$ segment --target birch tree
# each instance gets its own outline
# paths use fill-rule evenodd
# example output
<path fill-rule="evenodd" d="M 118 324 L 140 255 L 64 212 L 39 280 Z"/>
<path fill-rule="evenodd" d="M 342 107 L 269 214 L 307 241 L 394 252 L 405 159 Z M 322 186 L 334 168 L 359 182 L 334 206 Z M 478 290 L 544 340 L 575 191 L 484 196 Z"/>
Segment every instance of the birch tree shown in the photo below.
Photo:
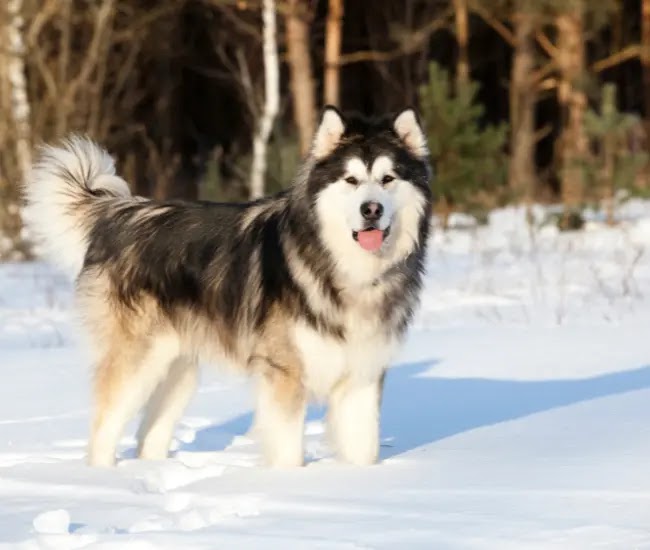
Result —
<path fill-rule="evenodd" d="M 267 155 L 268 143 L 275 119 L 279 109 L 279 72 L 276 21 L 276 9 L 275 0 L 263 0 L 262 5 L 263 38 L 264 76 L 264 104 L 257 130 L 253 142 L 253 157 L 250 180 L 250 199 L 261 198 L 264 194 L 267 166 Z"/>
<path fill-rule="evenodd" d="M 2 88 L 7 97 L 4 103 L 8 116 L 11 134 L 5 142 L 6 145 L 13 145 L 15 156 L 13 171 L 5 165 L 3 170 L 0 166 L 0 257 L 12 257 L 24 254 L 24 245 L 22 237 L 22 226 L 19 210 L 20 185 L 31 167 L 31 126 L 30 119 L 31 111 L 27 91 L 25 64 L 25 52 L 23 4 L 22 0 L 8 0 L 5 9 L 4 25 L 0 29 L 2 36 L 1 46 L 4 52 L 0 66 L 2 70 Z"/>
<path fill-rule="evenodd" d="M 23 14 L 23 0 L 8 0 L 7 6 L 8 16 L 6 31 L 7 32 L 9 51 L 7 67 L 8 79 L 10 85 L 11 113 L 14 125 L 15 137 L 16 156 L 21 179 L 27 174 L 31 164 L 31 141 L 30 106 L 27 94 L 27 86 L 25 70 L 25 46 L 23 32 L 24 23 Z"/>

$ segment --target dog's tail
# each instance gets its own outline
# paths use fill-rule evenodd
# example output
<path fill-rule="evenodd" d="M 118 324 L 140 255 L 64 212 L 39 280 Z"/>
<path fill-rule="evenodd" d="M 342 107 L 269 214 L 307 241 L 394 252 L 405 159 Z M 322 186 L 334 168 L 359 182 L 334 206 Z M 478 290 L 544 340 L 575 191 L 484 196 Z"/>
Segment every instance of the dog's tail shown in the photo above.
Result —
<path fill-rule="evenodd" d="M 115 166 L 112 157 L 104 150 L 87 138 L 72 136 L 63 142 L 60 147 L 45 146 L 41 149 L 39 158 L 34 164 L 25 184 L 26 205 L 24 217 L 31 236 L 42 248 L 42 252 L 54 262 L 75 276 L 81 271 L 88 246 L 88 237 L 99 212 L 110 202 L 130 197 L 131 193 L 126 182 L 115 174 Z"/>

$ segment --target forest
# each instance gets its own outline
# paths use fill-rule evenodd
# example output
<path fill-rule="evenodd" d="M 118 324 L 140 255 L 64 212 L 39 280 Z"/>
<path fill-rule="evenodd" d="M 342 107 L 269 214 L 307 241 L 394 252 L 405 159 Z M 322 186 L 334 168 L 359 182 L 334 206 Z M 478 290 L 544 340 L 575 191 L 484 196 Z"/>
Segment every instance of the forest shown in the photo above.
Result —
<path fill-rule="evenodd" d="M 502 550 L 650 549 L 650 143 L 650 0 L 0 0 L 0 375 L 0 549 Z M 412 169 L 407 154 L 427 154 L 409 111 L 407 131 L 393 119 L 392 163 L 373 160 L 367 182 L 352 138 L 331 159 L 317 155 L 313 136 L 327 107 L 386 118 L 413 107 L 427 137 L 433 201 L 428 202 L 424 164 Z M 103 155 L 64 152 L 41 155 L 43 144 L 62 145 L 71 134 L 91 137 L 115 158 L 115 168 L 138 197 L 131 198 Z M 243 208 L 195 201 L 247 202 L 287 189 L 295 178 L 298 186 L 289 196 Z M 389 150 L 383 138 L 359 141 L 365 160 Z M 338 141 L 342 124 L 331 111 L 324 133 Z"/>
<path fill-rule="evenodd" d="M 259 197 L 289 186 L 302 156 L 307 153 L 320 110 L 325 104 L 378 116 L 414 105 L 426 129 L 435 176 L 431 183 L 436 197 L 436 212 L 444 226 L 452 212 L 466 212 L 480 221 L 490 209 L 512 203 L 560 205 L 557 223 L 564 229 L 579 229 L 584 207 L 595 207 L 613 225 L 616 205 L 629 197 L 650 195 L 650 0 L 165 0 L 6 0 L 0 7 L 0 260 L 30 256 L 29 240 L 21 224 L 21 185 L 40 145 L 78 132 L 96 139 L 117 158 L 120 171 L 136 193 L 161 199 L 180 198 L 232 201 Z"/>

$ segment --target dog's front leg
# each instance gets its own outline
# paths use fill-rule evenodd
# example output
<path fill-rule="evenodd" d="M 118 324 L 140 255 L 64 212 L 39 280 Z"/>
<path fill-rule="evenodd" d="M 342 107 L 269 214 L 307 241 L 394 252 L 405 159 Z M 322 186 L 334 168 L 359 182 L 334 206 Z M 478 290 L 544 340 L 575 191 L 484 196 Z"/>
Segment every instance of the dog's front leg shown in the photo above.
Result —
<path fill-rule="evenodd" d="M 379 452 L 379 414 L 384 377 L 383 372 L 380 378 L 375 380 L 356 380 L 352 378 L 346 379 L 336 386 L 330 396 L 328 412 L 328 429 L 330 438 L 335 447 L 340 458 L 353 464 L 362 465 L 368 465 L 373 464 L 377 461 Z"/>
<path fill-rule="evenodd" d="M 272 467 L 287 467 L 302 466 L 304 461 L 303 443 L 304 423 L 306 404 L 305 390 L 298 374 L 290 369 L 266 360 L 260 371 L 257 390 L 257 407 L 255 415 L 255 435 L 261 439 L 266 462 Z"/>

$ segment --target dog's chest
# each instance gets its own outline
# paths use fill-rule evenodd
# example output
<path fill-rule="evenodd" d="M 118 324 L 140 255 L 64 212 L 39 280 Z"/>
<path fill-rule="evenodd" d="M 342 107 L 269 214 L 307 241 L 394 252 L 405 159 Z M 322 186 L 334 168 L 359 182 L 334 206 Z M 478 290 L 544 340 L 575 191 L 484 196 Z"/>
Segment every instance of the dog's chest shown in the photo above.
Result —
<path fill-rule="evenodd" d="M 303 381 L 308 391 L 317 398 L 322 399 L 326 398 L 333 388 L 341 379 L 349 377 L 354 379 L 372 381 L 377 379 L 389 364 L 398 344 L 398 336 L 389 334 L 378 324 L 350 316 L 346 323 L 346 337 L 344 341 L 322 334 L 303 322 L 296 323 L 293 330 L 294 342 L 302 361 L 304 376 Z"/>

